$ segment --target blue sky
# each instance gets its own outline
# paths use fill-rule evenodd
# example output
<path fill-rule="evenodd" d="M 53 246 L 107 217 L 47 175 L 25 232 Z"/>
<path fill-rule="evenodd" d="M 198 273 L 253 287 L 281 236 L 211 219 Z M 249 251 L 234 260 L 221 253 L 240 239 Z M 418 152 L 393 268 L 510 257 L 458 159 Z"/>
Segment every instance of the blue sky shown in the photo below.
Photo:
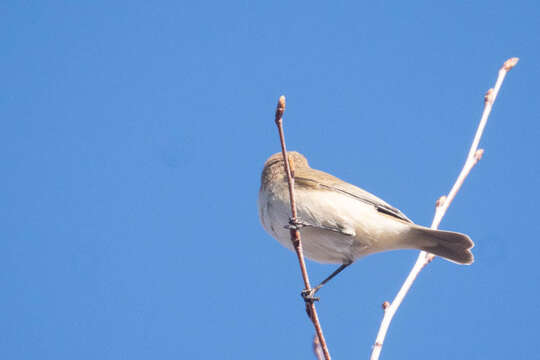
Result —
<path fill-rule="evenodd" d="M 266 234 L 258 222 L 256 203 L 260 174 L 265 158 L 281 149 L 272 117 L 279 94 L 287 95 L 285 128 L 288 146 L 307 155 L 313 167 L 328 171 L 385 199 L 419 224 L 430 225 L 435 200 L 449 189 L 462 166 L 481 113 L 483 93 L 492 86 L 503 60 L 516 55 L 522 59 L 503 84 L 480 146 L 486 151 L 442 222 L 441 228 L 468 233 L 475 242 L 476 264 L 464 268 L 437 258 L 421 275 L 393 321 L 381 358 L 494 359 L 535 358 L 540 307 L 534 301 L 539 295 L 538 255 L 540 251 L 538 209 L 540 113 L 538 109 L 540 8 L 535 1 L 413 2 L 389 1 L 353 2 L 143 1 L 119 2 L 3 1 L 1 8 L 0 167 L 1 204 L 0 209 L 0 308 L 0 357 L 4 359 L 180 359 L 240 359 L 311 358 L 312 330 L 299 295 L 302 283 L 295 256 Z M 319 314 L 334 359 L 367 358 L 382 316 L 381 302 L 392 299 L 417 255 L 415 250 L 372 255 L 356 263 L 320 292 Z M 307 262 L 313 283 L 325 277 L 334 267 Z"/>

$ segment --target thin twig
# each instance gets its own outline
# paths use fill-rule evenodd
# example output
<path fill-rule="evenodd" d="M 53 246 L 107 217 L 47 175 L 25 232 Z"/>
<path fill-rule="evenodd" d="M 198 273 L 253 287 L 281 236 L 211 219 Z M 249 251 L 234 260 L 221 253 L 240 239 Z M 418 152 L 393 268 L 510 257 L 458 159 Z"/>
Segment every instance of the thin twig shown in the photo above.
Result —
<path fill-rule="evenodd" d="M 505 62 L 499 71 L 497 80 L 494 88 L 487 91 L 484 101 L 484 110 L 472 144 L 464 166 L 455 183 L 447 196 L 443 196 L 437 201 L 435 215 L 431 227 L 433 229 L 437 229 L 449 206 L 455 197 L 469 173 L 482 157 L 483 153 L 483 149 L 477 149 L 494 102 L 504 79 L 509 70 L 517 64 L 519 58 L 511 58 Z M 384 314 L 372 351 L 370 360 L 378 360 L 380 355 L 386 334 L 393 317 L 416 278 L 420 272 L 435 256 L 424 251 L 421 251 L 415 263 L 399 291 L 390 305 L 387 301 L 383 304 Z"/>
<path fill-rule="evenodd" d="M 282 123 L 283 123 L 282 117 L 285 110 L 285 96 L 280 96 L 276 110 L 275 121 L 278 128 L 284 162 L 285 170 L 287 174 L 289 190 L 291 210 L 291 225 L 295 225 L 297 221 L 297 211 L 295 202 L 294 183 L 294 176 L 292 176 L 291 165 L 294 166 L 294 163 L 289 164 L 286 147 Z M 301 270 L 305 288 L 306 290 L 310 290 L 311 288 L 309 279 L 303 254 L 300 232 L 297 225 L 289 227 L 291 239 L 295 249 Z M 329 360 L 331 359 L 318 317 L 315 305 L 313 301 L 306 301 L 306 310 L 313 324 L 325 359 Z"/>

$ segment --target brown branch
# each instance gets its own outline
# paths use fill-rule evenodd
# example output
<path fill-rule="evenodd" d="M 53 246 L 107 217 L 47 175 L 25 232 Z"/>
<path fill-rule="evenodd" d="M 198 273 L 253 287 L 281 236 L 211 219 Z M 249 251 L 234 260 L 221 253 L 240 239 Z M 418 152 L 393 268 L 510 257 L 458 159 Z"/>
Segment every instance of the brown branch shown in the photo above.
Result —
<path fill-rule="evenodd" d="M 433 229 L 437 229 L 449 206 L 459 190 L 467 176 L 483 155 L 483 149 L 477 149 L 494 102 L 504 79 L 509 70 L 517 64 L 519 58 L 511 58 L 505 62 L 499 71 L 498 77 L 494 88 L 488 90 L 484 99 L 484 110 L 476 133 L 464 166 L 457 179 L 454 185 L 447 196 L 443 196 L 437 201 L 435 215 L 431 227 Z M 387 301 L 383 304 L 384 314 L 372 351 L 370 360 L 378 360 L 380 355 L 386 334 L 393 317 L 416 278 L 420 272 L 435 256 L 424 251 L 421 251 L 414 265 L 398 293 L 390 305 Z"/>
<path fill-rule="evenodd" d="M 310 290 L 311 288 L 304 258 L 299 227 L 297 221 L 297 212 L 295 200 L 294 185 L 294 177 L 291 171 L 291 165 L 294 166 L 293 162 L 289 163 L 286 147 L 282 123 L 283 114 L 285 110 L 285 97 L 281 96 L 278 101 L 275 117 L 275 122 L 277 126 L 279 133 L 285 170 L 287 174 L 291 208 L 290 231 L 291 241 L 294 246 L 300 266 L 304 284 L 306 290 Z M 319 345 L 323 352 L 325 360 L 331 359 L 328 349 L 317 314 L 315 305 L 313 301 L 306 301 L 306 311 L 313 324 L 320 344 Z"/>

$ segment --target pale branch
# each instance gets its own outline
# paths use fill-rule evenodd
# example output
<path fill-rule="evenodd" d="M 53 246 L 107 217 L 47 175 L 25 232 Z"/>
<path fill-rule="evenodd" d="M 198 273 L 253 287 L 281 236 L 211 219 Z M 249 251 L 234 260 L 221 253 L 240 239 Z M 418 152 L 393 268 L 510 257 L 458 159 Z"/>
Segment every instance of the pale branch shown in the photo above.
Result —
<path fill-rule="evenodd" d="M 447 196 L 443 196 L 437 201 L 435 213 L 431 227 L 433 229 L 437 229 L 449 206 L 455 197 L 469 173 L 482 157 L 483 149 L 477 149 L 494 102 L 497 96 L 504 79 L 509 70 L 513 68 L 518 62 L 519 58 L 511 58 L 505 62 L 499 71 L 497 80 L 493 89 L 489 89 L 484 99 L 484 109 L 472 144 L 463 168 L 453 186 Z M 372 351 L 370 360 L 378 360 L 381 352 L 382 348 L 389 326 L 394 315 L 420 272 L 435 256 L 422 250 L 407 277 L 391 304 L 387 302 L 383 303 L 384 314 Z"/>

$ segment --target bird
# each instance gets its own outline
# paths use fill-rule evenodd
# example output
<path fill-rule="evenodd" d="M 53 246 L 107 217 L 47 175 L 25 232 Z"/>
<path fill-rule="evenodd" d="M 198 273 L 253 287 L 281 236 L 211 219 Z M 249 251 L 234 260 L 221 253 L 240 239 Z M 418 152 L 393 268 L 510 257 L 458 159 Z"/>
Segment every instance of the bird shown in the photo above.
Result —
<path fill-rule="evenodd" d="M 287 154 L 293 173 L 298 222 L 301 226 L 301 240 L 304 256 L 319 263 L 342 264 L 339 268 L 307 295 L 311 295 L 338 273 L 358 259 L 371 254 L 392 250 L 407 249 L 416 249 L 425 251 L 441 257 L 454 263 L 468 265 L 473 263 L 474 259 L 471 249 L 474 245 L 469 236 L 461 233 L 431 229 L 414 223 L 402 212 L 371 193 L 325 172 L 311 168 L 305 156 L 291 150 Z M 265 162 L 262 173 L 258 199 L 258 211 L 260 220 L 265 231 L 287 248 L 294 251 L 288 226 L 291 216 L 291 210 L 287 175 L 285 170 L 282 152 L 271 155 Z"/>

